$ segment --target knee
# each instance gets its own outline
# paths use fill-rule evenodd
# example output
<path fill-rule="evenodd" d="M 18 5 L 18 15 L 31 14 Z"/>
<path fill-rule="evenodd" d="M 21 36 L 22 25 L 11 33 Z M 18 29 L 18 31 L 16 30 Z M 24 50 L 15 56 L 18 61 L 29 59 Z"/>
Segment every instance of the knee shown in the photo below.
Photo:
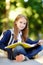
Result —
<path fill-rule="evenodd" d="M 22 46 L 18 46 L 13 50 L 20 51 L 24 49 Z"/>
<path fill-rule="evenodd" d="M 24 48 L 22 46 L 18 46 L 14 49 L 18 50 L 22 50 Z"/>

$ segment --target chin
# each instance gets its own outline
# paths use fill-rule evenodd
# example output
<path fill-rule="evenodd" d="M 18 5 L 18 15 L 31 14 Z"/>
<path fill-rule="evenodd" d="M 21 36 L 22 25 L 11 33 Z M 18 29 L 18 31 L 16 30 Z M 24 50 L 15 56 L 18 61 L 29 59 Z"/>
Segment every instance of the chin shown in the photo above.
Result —
<path fill-rule="evenodd" d="M 23 30 L 22 28 L 21 30 Z"/>

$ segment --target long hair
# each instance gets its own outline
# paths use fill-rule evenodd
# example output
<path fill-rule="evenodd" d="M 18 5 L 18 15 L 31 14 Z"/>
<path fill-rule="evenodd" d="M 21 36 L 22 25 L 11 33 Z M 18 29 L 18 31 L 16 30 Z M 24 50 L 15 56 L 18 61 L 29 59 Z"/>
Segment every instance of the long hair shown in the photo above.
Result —
<path fill-rule="evenodd" d="M 18 30 L 16 23 L 19 19 L 23 17 L 26 21 L 26 26 L 22 31 L 22 40 L 23 42 L 27 39 L 28 35 L 28 19 L 23 15 L 19 14 L 16 18 L 14 22 L 14 39 L 17 40 Z"/>

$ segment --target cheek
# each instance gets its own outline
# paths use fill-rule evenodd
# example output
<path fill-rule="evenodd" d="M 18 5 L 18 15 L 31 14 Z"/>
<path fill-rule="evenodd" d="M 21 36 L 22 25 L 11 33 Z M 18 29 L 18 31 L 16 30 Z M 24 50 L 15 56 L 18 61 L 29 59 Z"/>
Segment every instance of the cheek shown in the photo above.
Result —
<path fill-rule="evenodd" d="M 24 25 L 24 29 L 26 26 L 27 25 Z"/>
<path fill-rule="evenodd" d="M 17 24 L 17 26 L 19 29 L 21 25 L 19 24 Z"/>
<path fill-rule="evenodd" d="M 17 22 L 16 24 L 18 28 L 19 24 L 19 23 Z"/>

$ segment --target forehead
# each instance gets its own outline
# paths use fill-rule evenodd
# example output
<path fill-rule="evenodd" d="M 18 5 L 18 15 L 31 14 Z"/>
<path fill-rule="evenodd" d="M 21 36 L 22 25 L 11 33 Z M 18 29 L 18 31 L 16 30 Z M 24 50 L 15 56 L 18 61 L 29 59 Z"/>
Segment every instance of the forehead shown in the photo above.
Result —
<path fill-rule="evenodd" d="M 25 18 L 23 16 L 21 19 L 20 17 L 18 21 L 25 22 L 26 23 L 27 22 Z"/>

